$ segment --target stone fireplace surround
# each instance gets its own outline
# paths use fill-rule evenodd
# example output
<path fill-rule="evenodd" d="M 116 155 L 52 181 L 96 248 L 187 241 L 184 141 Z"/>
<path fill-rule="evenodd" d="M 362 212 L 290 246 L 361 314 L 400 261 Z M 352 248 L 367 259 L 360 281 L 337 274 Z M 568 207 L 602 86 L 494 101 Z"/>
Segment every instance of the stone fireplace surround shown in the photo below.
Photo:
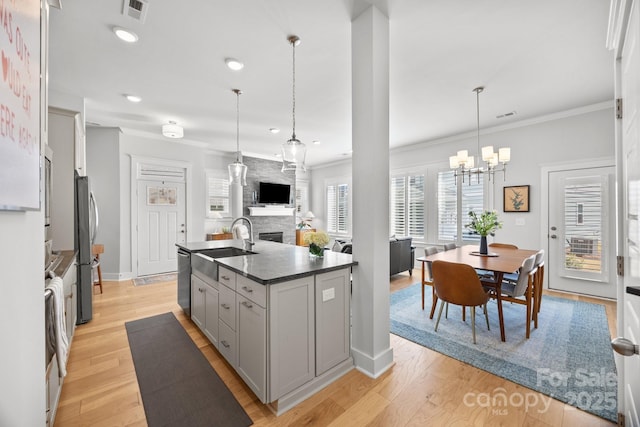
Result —
<path fill-rule="evenodd" d="M 258 239 L 259 233 L 283 232 L 283 243 L 295 245 L 295 214 L 284 216 L 251 216 L 249 210 L 249 206 L 257 206 L 254 202 L 254 191 L 257 196 L 259 189 L 259 182 L 267 182 L 291 185 L 291 195 L 288 207 L 295 207 L 295 172 L 291 171 L 281 172 L 281 162 L 243 156 L 242 162 L 248 167 L 247 176 L 247 184 L 243 189 L 243 215 L 248 217 L 252 221 L 253 227 L 254 239 Z"/>

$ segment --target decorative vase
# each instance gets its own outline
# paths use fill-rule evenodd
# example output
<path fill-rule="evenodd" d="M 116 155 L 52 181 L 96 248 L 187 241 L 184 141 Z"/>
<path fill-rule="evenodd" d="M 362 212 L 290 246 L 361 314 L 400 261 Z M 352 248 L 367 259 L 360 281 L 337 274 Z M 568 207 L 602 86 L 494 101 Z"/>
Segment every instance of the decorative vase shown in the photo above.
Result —
<path fill-rule="evenodd" d="M 479 253 L 485 255 L 489 254 L 488 253 L 487 236 L 481 236 L 480 241 L 480 248 Z"/>
<path fill-rule="evenodd" d="M 309 254 L 311 257 L 315 257 L 322 258 L 324 255 L 324 248 L 320 246 L 310 242 L 309 247 Z"/>

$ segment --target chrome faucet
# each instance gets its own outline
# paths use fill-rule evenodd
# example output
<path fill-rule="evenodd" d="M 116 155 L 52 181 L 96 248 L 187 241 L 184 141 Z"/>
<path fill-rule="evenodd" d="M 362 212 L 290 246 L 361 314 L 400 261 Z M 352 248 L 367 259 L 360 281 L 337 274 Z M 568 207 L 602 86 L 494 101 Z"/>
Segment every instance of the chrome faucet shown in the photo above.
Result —
<path fill-rule="evenodd" d="M 253 237 L 253 227 L 252 223 L 250 219 L 244 216 L 243 216 L 236 218 L 231 224 L 231 228 L 233 231 L 233 226 L 238 222 L 243 220 L 247 222 L 249 227 L 249 247 L 251 248 L 255 243 Z"/>

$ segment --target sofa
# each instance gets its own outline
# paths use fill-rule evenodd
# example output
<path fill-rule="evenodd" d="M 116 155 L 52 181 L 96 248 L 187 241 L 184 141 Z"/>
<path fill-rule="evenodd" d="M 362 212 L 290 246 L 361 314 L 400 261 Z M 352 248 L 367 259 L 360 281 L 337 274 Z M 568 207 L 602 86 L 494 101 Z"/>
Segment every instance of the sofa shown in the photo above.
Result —
<path fill-rule="evenodd" d="M 412 237 L 398 237 L 400 238 L 390 237 L 390 275 L 394 275 L 408 270 L 409 274 L 412 275 L 412 269 L 414 268 L 415 256 L 415 247 L 412 246 Z"/>
<path fill-rule="evenodd" d="M 413 267 L 414 269 L 415 257 L 415 247 L 412 246 L 412 237 L 390 237 L 390 275 L 398 274 L 404 271 L 408 271 L 411 276 Z M 352 254 L 352 243 L 343 240 L 336 239 L 332 250 L 334 251 Z"/>

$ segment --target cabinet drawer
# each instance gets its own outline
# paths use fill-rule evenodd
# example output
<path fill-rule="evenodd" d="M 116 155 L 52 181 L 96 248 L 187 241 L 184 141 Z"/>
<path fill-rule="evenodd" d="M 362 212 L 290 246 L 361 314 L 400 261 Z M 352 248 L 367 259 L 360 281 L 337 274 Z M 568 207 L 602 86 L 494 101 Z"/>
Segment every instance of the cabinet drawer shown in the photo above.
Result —
<path fill-rule="evenodd" d="M 219 286 L 219 318 L 225 322 L 232 330 L 236 330 L 236 321 L 235 323 L 236 315 L 236 292 L 230 289 L 225 286 Z"/>
<path fill-rule="evenodd" d="M 219 322 L 219 344 L 218 349 L 228 362 L 235 368 L 237 365 L 237 350 L 236 333 L 228 325 L 223 322 Z"/>
<path fill-rule="evenodd" d="M 237 276 L 237 285 L 236 290 L 238 294 L 242 295 L 264 308 L 266 307 L 266 286 L 258 283 L 247 278 L 243 276 Z"/>
<path fill-rule="evenodd" d="M 236 273 L 224 267 L 220 266 L 218 273 L 218 281 L 231 289 L 236 290 Z"/>

